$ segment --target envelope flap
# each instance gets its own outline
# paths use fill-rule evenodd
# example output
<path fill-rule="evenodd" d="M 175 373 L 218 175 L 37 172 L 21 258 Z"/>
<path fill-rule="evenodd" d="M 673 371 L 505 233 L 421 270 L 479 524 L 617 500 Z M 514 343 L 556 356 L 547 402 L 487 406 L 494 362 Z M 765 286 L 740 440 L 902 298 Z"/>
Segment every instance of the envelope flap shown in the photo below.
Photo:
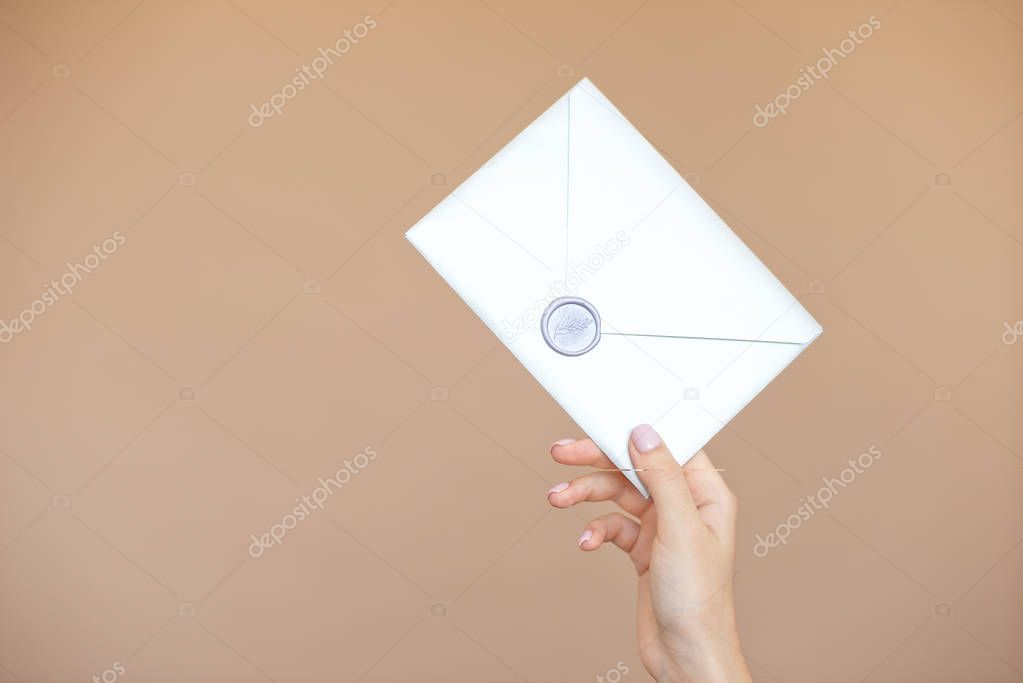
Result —
<path fill-rule="evenodd" d="M 820 327 L 800 304 L 646 139 L 617 112 L 594 95 L 595 87 L 586 81 L 573 91 L 571 118 L 571 193 L 569 271 L 566 276 L 581 282 L 577 292 L 596 307 L 607 330 L 623 334 L 769 341 L 806 344 L 820 333 Z M 617 234 L 618 254 L 606 253 L 604 241 Z"/>
<path fill-rule="evenodd" d="M 628 233 L 620 252 L 589 273 L 578 292 L 598 309 L 606 328 L 626 334 L 808 343 L 820 333 L 820 327 L 796 299 L 688 186 L 681 185 L 640 224 Z"/>

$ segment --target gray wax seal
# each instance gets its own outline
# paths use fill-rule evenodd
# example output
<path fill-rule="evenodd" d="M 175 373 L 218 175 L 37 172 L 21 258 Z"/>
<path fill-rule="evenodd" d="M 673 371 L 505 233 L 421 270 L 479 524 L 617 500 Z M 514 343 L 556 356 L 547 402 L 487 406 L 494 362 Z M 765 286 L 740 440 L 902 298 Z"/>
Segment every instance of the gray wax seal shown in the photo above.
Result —
<path fill-rule="evenodd" d="M 600 317 L 593 305 L 579 297 L 560 297 L 551 302 L 542 315 L 540 327 L 543 338 L 550 348 L 559 353 L 568 356 L 578 356 L 586 353 L 596 346 L 600 338 Z"/>

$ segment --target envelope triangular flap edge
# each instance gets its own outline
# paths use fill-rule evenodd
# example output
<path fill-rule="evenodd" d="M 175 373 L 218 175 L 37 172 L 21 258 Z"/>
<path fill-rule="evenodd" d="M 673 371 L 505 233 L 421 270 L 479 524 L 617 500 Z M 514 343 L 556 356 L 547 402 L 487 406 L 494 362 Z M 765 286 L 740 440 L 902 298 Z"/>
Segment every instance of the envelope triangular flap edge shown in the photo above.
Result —
<path fill-rule="evenodd" d="M 660 154 L 588 80 L 574 89 L 572 103 L 569 241 L 573 268 L 587 275 L 578 292 L 599 310 L 609 329 L 624 334 L 712 338 L 807 344 L 822 330 L 802 306 Z M 613 257 L 596 259 L 597 269 L 591 266 L 604 240 L 624 232 L 629 244 Z M 621 297 L 623 286 L 638 296 Z"/>

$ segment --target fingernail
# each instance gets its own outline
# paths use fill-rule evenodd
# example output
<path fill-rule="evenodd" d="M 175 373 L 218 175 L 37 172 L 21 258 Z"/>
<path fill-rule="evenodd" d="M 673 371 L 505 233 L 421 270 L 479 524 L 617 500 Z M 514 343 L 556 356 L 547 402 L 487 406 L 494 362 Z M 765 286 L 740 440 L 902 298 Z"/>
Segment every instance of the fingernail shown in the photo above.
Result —
<path fill-rule="evenodd" d="M 559 493 L 569 488 L 570 484 L 567 482 L 562 482 L 552 487 L 547 493 L 548 497 L 549 495 Z"/>
<path fill-rule="evenodd" d="M 592 530 L 586 529 L 581 535 L 578 541 L 578 545 L 582 548 L 583 544 L 590 540 L 593 534 Z"/>
<path fill-rule="evenodd" d="M 565 446 L 573 444 L 577 440 L 569 438 L 565 438 L 567 439 L 562 439 L 554 442 L 553 446 Z"/>
<path fill-rule="evenodd" d="M 632 432 L 631 438 L 634 446 L 641 453 L 646 453 L 660 446 L 663 443 L 660 437 L 651 425 L 643 424 L 636 427 Z"/>

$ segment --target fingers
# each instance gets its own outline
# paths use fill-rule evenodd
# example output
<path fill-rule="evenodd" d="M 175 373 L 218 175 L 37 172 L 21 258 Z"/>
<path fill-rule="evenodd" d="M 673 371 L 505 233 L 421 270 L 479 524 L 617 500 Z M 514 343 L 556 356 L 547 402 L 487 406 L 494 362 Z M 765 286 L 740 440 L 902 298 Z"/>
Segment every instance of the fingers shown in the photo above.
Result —
<path fill-rule="evenodd" d="M 640 524 L 620 513 L 610 513 L 591 520 L 587 525 L 579 539 L 579 547 L 585 551 L 597 550 L 604 542 L 611 542 L 627 553 L 631 552 L 639 536 Z"/>
<path fill-rule="evenodd" d="M 605 469 L 615 468 L 614 464 L 609 460 L 591 439 L 584 439 L 579 441 L 569 440 L 557 441 L 551 448 L 551 454 L 555 461 L 565 465 L 582 466 L 590 466 Z"/>
<path fill-rule="evenodd" d="M 683 471 L 655 430 L 649 425 L 640 425 L 633 430 L 629 442 L 629 451 L 634 467 L 640 470 L 637 474 L 650 493 L 658 516 L 659 529 L 676 534 L 693 529 L 697 519 L 697 509 Z"/>
<path fill-rule="evenodd" d="M 650 504 L 622 474 L 616 472 L 592 472 L 577 478 L 570 483 L 559 484 L 548 491 L 548 500 L 551 505 L 560 508 L 567 508 L 581 502 L 614 501 L 626 512 L 639 517 Z"/>

